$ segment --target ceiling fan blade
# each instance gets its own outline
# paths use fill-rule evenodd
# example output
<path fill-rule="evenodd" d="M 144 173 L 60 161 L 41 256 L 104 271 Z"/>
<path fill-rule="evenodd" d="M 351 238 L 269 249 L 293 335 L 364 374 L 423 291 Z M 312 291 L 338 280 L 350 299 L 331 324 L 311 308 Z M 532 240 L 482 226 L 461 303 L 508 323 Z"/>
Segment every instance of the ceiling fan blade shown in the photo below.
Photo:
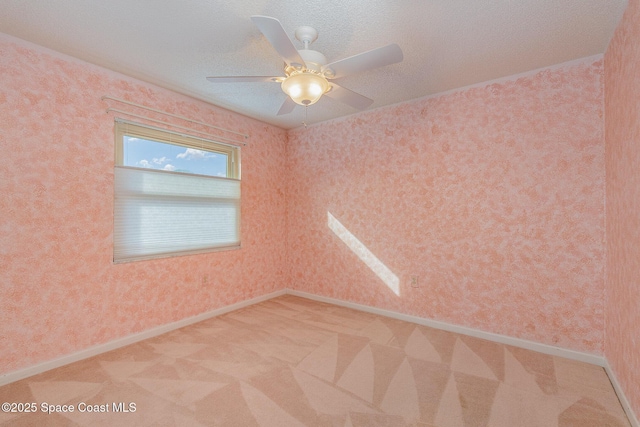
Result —
<path fill-rule="evenodd" d="M 266 16 L 255 15 L 250 18 L 251 19 L 287 64 L 296 68 L 300 68 L 305 66 L 305 63 L 278 19 Z"/>
<path fill-rule="evenodd" d="M 331 69 L 334 72 L 332 78 L 338 78 L 399 62 L 403 61 L 403 53 L 400 47 L 396 44 L 392 44 L 378 48 L 349 57 L 326 65 L 323 70 Z"/>
<path fill-rule="evenodd" d="M 334 83 L 330 83 L 332 89 L 323 95 L 336 100 L 353 107 L 359 110 L 363 110 L 367 108 L 375 101 L 362 95 L 345 88 Z"/>
<path fill-rule="evenodd" d="M 218 83 L 226 83 L 249 82 L 280 82 L 286 77 L 262 76 L 222 76 L 218 77 L 207 77 L 206 79 L 211 82 Z"/>
<path fill-rule="evenodd" d="M 296 104 L 290 97 L 286 97 L 286 98 L 282 105 L 277 113 L 278 116 L 288 114 L 292 112 L 296 105 Z"/>

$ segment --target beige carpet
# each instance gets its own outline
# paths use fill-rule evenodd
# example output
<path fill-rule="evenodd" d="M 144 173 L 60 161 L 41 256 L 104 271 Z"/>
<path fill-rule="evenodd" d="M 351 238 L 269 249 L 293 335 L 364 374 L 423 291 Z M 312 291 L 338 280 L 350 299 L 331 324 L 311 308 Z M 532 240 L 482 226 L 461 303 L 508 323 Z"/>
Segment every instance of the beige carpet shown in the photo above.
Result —
<path fill-rule="evenodd" d="M 344 308 L 287 295 L 1 387 L 0 402 L 35 403 L 37 413 L 0 413 L 0 424 L 15 426 L 340 426 L 381 426 L 606 427 L 630 426 L 603 369 L 598 367 Z M 48 405 L 72 405 L 74 412 L 42 413 Z"/>

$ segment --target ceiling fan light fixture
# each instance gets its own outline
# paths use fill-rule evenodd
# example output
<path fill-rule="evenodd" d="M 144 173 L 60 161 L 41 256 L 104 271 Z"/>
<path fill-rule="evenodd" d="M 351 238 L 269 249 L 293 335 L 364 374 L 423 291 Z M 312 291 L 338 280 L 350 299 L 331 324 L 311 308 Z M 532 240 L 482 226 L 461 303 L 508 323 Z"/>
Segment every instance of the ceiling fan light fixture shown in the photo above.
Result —
<path fill-rule="evenodd" d="M 300 105 L 307 106 L 316 103 L 329 88 L 329 83 L 323 76 L 310 72 L 302 72 L 298 73 L 294 73 L 289 76 L 283 81 L 281 86 L 283 91 L 296 103 Z"/>
<path fill-rule="evenodd" d="M 343 87 L 332 80 L 403 61 L 402 49 L 396 44 L 391 44 L 329 63 L 323 54 L 308 47 L 318 38 L 318 33 L 314 28 L 306 26 L 300 27 L 295 32 L 296 39 L 303 43 L 304 49 L 297 49 L 280 23 L 276 18 L 254 14 L 251 19 L 285 62 L 284 76 L 273 77 L 267 76 L 231 76 L 207 77 L 208 81 L 222 83 L 247 82 L 271 82 L 280 83 L 282 89 L 288 97 L 277 112 L 278 116 L 292 112 L 296 104 L 306 106 L 314 104 L 324 95 L 359 110 L 367 109 L 374 101 L 360 94 Z"/>

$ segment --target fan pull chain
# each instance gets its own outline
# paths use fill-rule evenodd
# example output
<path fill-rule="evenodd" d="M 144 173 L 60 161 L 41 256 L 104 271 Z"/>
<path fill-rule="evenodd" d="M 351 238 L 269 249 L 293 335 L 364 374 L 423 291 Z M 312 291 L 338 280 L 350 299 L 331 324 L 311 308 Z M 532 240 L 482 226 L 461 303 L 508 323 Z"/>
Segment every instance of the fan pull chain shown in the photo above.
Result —
<path fill-rule="evenodd" d="M 303 124 L 305 129 L 307 128 L 308 110 L 308 105 L 305 105 L 304 110 L 304 117 Z"/>

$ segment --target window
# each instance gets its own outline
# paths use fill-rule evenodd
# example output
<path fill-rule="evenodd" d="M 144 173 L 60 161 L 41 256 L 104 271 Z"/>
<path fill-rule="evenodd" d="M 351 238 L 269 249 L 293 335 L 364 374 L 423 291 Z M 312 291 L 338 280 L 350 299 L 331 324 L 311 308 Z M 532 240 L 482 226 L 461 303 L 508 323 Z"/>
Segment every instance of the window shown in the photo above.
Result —
<path fill-rule="evenodd" d="M 116 143 L 114 213 L 114 262 L 120 262 L 240 248 L 240 148 L 220 143 L 118 120 L 115 125 Z"/>

